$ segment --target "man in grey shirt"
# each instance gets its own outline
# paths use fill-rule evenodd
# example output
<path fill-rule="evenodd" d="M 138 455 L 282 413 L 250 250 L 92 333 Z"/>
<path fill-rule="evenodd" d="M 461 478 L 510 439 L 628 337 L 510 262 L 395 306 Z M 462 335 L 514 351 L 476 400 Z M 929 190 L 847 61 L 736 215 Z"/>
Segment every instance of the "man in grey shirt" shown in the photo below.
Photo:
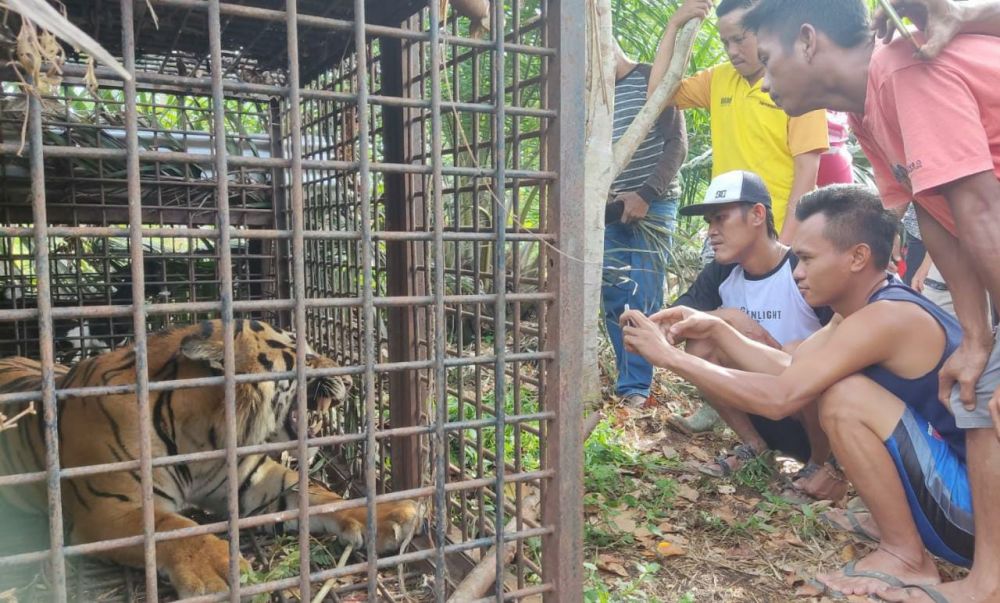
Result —
<path fill-rule="evenodd" d="M 653 368 L 641 356 L 624 352 L 618 319 L 627 307 L 650 313 L 662 307 L 667 258 L 664 252 L 668 247 L 680 191 L 677 175 L 687 153 L 687 142 L 684 119 L 680 111 L 669 107 L 659 117 L 625 168 L 611 186 L 613 198 L 606 211 L 604 266 L 602 285 L 602 308 L 608 334 L 615 351 L 617 370 L 616 392 L 629 406 L 641 406 L 648 398 Z M 647 100 L 650 65 L 637 63 L 628 58 L 616 43 L 616 74 L 613 137 L 615 141 L 623 135 Z"/>

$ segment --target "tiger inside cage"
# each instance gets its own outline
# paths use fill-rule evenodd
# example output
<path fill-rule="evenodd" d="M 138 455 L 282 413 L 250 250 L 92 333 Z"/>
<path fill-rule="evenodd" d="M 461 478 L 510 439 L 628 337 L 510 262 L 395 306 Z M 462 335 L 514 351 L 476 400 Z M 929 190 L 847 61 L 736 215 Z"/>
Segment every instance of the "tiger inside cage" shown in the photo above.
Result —
<path fill-rule="evenodd" d="M 561 195 L 583 197 L 578 144 L 557 116 L 578 112 L 583 77 L 582 33 L 583 0 L 20 0 L 1 7 L 0 130 L 0 601 L 367 601 L 580 600 L 580 525 L 582 492 L 578 363 L 557 349 L 579 350 L 582 279 L 557 244 L 580 226 Z"/>

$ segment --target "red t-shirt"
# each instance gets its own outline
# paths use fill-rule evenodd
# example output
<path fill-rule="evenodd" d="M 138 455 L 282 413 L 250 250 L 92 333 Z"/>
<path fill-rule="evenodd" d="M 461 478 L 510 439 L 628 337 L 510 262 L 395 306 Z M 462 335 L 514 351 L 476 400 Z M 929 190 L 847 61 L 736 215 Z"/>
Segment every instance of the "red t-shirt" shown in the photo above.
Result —
<path fill-rule="evenodd" d="M 864 115 L 851 114 L 851 126 L 873 166 L 876 183 L 885 206 L 889 208 L 899 207 L 914 199 L 953 234 L 957 235 L 954 220 L 945 198 L 937 192 L 937 187 L 967 176 L 991 170 L 1000 178 L 1000 37 L 961 34 L 934 60 L 926 61 L 913 57 L 913 48 L 908 40 L 900 39 L 876 49 L 870 63 Z"/>

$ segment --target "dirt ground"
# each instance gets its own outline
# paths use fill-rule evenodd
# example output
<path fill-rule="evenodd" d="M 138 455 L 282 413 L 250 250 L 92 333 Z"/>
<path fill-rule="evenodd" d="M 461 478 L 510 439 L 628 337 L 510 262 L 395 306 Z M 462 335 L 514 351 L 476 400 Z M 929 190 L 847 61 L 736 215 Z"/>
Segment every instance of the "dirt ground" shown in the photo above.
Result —
<path fill-rule="evenodd" d="M 769 474 L 763 466 L 728 479 L 714 479 L 697 472 L 697 467 L 737 443 L 731 431 L 718 427 L 714 432 L 687 436 L 668 426 L 667 417 L 672 413 L 689 414 L 699 405 L 696 392 L 677 378 L 659 372 L 653 387 L 654 402 L 639 410 L 624 409 L 608 402 L 603 409 L 610 427 L 621 433 L 621 442 L 645 460 L 622 471 L 632 471 L 634 491 L 620 499 L 594 495 L 595 480 L 588 480 L 586 553 L 588 577 L 587 601 L 754 601 L 831 601 L 806 582 L 818 573 L 834 570 L 870 551 L 872 545 L 860 537 L 829 528 L 817 518 L 830 504 L 797 505 L 785 503 L 776 496 L 799 465 L 789 459 L 776 459 L 776 471 Z M 961 570 L 942 561 L 938 564 L 946 580 L 959 576 Z M 852 597 L 847 600 L 871 601 L 864 597 Z M 584 471 L 593 472 L 593 462 Z"/>

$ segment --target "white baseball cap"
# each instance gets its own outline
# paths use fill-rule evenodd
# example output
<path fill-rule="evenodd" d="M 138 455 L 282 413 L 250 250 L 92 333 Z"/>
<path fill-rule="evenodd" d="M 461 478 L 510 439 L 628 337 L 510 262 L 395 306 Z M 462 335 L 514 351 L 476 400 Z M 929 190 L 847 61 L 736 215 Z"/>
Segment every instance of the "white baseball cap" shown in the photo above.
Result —
<path fill-rule="evenodd" d="M 678 211 L 682 215 L 702 215 L 720 205 L 741 202 L 754 204 L 761 203 L 767 208 L 771 208 L 771 198 L 763 181 L 757 174 L 747 171 L 737 170 L 721 174 L 712 180 L 702 203 L 685 206 Z"/>

